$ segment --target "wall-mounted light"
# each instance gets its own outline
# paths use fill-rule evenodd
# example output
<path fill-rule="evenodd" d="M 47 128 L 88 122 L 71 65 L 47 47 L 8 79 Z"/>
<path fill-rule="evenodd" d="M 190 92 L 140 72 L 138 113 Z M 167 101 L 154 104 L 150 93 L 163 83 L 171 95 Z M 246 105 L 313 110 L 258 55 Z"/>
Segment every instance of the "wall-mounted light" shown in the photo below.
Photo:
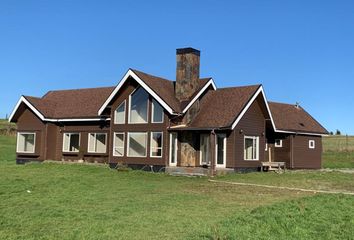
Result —
<path fill-rule="evenodd" d="M 264 136 L 265 136 L 265 133 L 263 131 L 261 135 Z"/>
<path fill-rule="evenodd" d="M 243 130 L 241 128 L 239 132 L 241 135 L 243 132 Z"/>

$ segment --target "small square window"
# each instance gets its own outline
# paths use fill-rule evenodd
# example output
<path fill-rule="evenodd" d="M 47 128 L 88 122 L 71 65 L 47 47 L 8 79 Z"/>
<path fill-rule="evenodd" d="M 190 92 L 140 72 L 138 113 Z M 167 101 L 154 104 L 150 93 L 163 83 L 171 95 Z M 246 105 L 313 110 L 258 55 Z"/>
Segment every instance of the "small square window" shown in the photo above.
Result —
<path fill-rule="evenodd" d="M 282 140 L 280 139 L 276 139 L 275 142 L 275 147 L 282 147 Z"/>
<path fill-rule="evenodd" d="M 315 149 L 315 140 L 309 140 L 309 148 L 311 149 Z"/>

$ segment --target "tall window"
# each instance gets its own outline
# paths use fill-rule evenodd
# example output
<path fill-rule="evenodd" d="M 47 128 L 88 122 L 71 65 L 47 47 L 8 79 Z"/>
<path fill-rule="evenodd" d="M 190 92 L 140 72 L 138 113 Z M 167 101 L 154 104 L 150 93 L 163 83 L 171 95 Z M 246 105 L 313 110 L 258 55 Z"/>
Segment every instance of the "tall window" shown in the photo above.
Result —
<path fill-rule="evenodd" d="M 34 133 L 23 133 L 19 132 L 17 136 L 17 152 L 24 153 L 34 153 L 35 151 L 35 138 L 36 134 Z"/>
<path fill-rule="evenodd" d="M 107 134 L 105 133 L 89 133 L 88 146 L 88 152 L 93 153 L 106 153 L 106 142 Z"/>
<path fill-rule="evenodd" d="M 128 135 L 128 148 L 127 146 L 128 152 L 128 156 L 131 157 L 146 157 L 147 143 L 147 133 L 145 132 L 129 132 Z"/>
<path fill-rule="evenodd" d="M 125 142 L 124 136 L 125 138 L 124 133 L 114 133 L 114 137 L 113 156 L 124 156 L 124 140 Z"/>
<path fill-rule="evenodd" d="M 209 156 L 210 148 L 210 143 L 209 134 L 201 134 L 200 137 L 200 161 L 201 165 L 209 164 L 210 162 L 210 154 Z"/>
<path fill-rule="evenodd" d="M 115 111 L 114 119 L 114 123 L 117 124 L 124 124 L 125 122 L 125 105 L 126 101 L 123 102 L 119 105 Z"/>
<path fill-rule="evenodd" d="M 140 87 L 134 92 L 130 95 L 130 106 L 129 123 L 147 123 L 148 101 L 149 96 L 147 92 L 142 88 Z"/>
<path fill-rule="evenodd" d="M 78 133 L 64 133 L 63 136 L 63 152 L 79 152 L 80 142 L 80 134 Z"/>
<path fill-rule="evenodd" d="M 255 136 L 245 136 L 244 139 L 244 159 L 247 160 L 258 160 L 259 158 L 259 137 Z"/>
<path fill-rule="evenodd" d="M 152 122 L 155 123 L 163 123 L 163 116 L 164 118 L 163 110 L 162 106 L 154 99 L 153 98 L 152 105 Z"/>
<path fill-rule="evenodd" d="M 162 149 L 163 133 L 161 132 L 151 132 L 150 149 L 150 156 L 153 157 L 162 157 Z"/>

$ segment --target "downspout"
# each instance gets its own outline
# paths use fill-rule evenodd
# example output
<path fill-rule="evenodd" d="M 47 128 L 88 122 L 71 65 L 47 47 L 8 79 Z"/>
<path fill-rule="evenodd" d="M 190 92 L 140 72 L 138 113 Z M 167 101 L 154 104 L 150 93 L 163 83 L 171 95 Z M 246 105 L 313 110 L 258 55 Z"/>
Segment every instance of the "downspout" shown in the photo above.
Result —
<path fill-rule="evenodd" d="M 45 126 L 45 140 L 44 138 L 45 142 L 44 153 L 44 159 L 42 160 L 48 160 L 47 157 L 47 148 L 48 148 L 47 144 L 48 138 L 47 140 L 48 134 L 48 123 L 46 123 Z"/>
<path fill-rule="evenodd" d="M 296 137 L 297 133 L 294 134 L 296 135 L 291 135 L 291 167 L 293 170 L 294 166 L 294 138 Z"/>
<path fill-rule="evenodd" d="M 215 174 L 215 168 L 216 164 L 215 166 L 216 160 L 216 138 L 215 129 L 212 129 L 211 134 L 211 139 L 210 137 L 211 145 L 211 162 L 210 173 L 210 177 L 213 177 Z"/>

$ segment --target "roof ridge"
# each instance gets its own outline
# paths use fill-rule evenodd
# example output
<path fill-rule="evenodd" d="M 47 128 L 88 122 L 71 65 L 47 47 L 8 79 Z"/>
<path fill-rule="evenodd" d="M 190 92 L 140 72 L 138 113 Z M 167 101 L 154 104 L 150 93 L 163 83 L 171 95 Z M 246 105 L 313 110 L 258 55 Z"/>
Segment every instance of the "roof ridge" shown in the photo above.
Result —
<path fill-rule="evenodd" d="M 66 89 L 52 90 L 48 91 L 45 95 L 42 96 L 42 98 L 49 94 L 49 93 L 58 92 L 74 91 L 83 90 L 87 90 L 100 89 L 104 89 L 113 88 L 116 86 L 106 86 L 104 87 L 97 87 L 81 88 Z"/>
<path fill-rule="evenodd" d="M 283 105 L 294 106 L 295 108 L 295 104 L 288 103 L 278 102 L 272 101 L 268 101 L 268 103 L 275 104 L 279 104 Z M 300 104 L 299 107 L 301 107 L 303 109 Z"/>
<path fill-rule="evenodd" d="M 241 86 L 225 87 L 220 87 L 216 89 L 218 90 L 222 90 L 235 89 L 239 88 L 254 87 L 259 87 L 263 85 L 261 84 L 255 84 L 251 85 L 245 85 Z"/>
<path fill-rule="evenodd" d="M 171 80 L 164 77 L 158 76 L 148 73 L 135 69 L 131 68 L 129 68 L 131 71 L 147 75 L 152 77 L 161 79 L 162 80 L 168 81 L 173 83 L 177 81 L 175 80 Z M 213 78 L 211 77 L 202 77 L 204 78 L 199 78 L 199 80 L 209 80 Z"/>
<path fill-rule="evenodd" d="M 171 82 L 175 82 L 175 81 L 167 79 L 167 78 L 162 77 L 150 74 L 136 69 L 130 68 L 129 69 L 135 73 L 148 75 L 148 76 L 161 79 L 162 80 L 168 81 Z"/>

